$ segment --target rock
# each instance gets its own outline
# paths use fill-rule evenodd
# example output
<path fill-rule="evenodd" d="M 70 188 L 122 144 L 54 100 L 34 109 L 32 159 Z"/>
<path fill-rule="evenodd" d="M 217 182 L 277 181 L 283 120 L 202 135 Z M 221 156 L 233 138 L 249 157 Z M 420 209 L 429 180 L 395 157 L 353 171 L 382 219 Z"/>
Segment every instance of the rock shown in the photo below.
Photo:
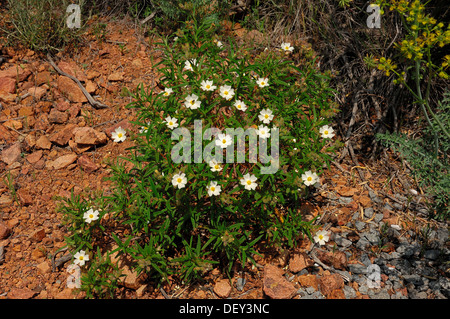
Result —
<path fill-rule="evenodd" d="M 43 228 L 39 228 L 35 230 L 34 230 L 29 236 L 30 239 L 36 242 L 39 242 L 43 240 L 46 236 L 45 229 Z"/>
<path fill-rule="evenodd" d="M 108 81 L 112 81 L 110 82 L 117 81 L 123 81 L 124 77 L 124 72 L 115 72 L 117 73 L 113 73 L 108 76 Z"/>
<path fill-rule="evenodd" d="M 408 283 L 411 283 L 415 285 L 415 286 L 419 286 L 424 284 L 424 282 L 421 276 L 414 274 L 412 275 L 403 275 L 403 279 Z"/>
<path fill-rule="evenodd" d="M 69 109 L 71 105 L 69 102 L 64 99 L 59 99 L 55 105 L 55 108 L 59 111 L 63 112 Z"/>
<path fill-rule="evenodd" d="M 0 207 L 3 207 L 11 205 L 13 203 L 13 199 L 9 196 L 6 194 L 4 194 L 0 196 Z"/>
<path fill-rule="evenodd" d="M 83 155 L 78 158 L 78 165 L 85 171 L 89 173 L 94 171 L 98 169 L 100 166 L 95 163 L 86 155 Z"/>
<path fill-rule="evenodd" d="M 48 84 L 53 80 L 49 71 L 44 71 L 38 73 L 35 78 L 36 85 L 39 86 L 42 84 Z"/>
<path fill-rule="evenodd" d="M 61 61 L 58 63 L 58 67 L 64 72 L 78 79 L 79 81 L 84 82 L 88 79 L 87 78 L 84 72 L 79 68 L 77 64 L 70 62 Z"/>
<path fill-rule="evenodd" d="M 381 289 L 381 290 L 377 292 L 373 291 L 369 291 L 369 295 L 371 299 L 391 299 L 391 297 L 387 290 L 385 289 Z"/>
<path fill-rule="evenodd" d="M 379 244 L 380 239 L 379 234 L 377 231 L 369 231 L 371 232 L 366 232 L 360 235 L 363 237 L 367 239 L 372 245 Z"/>
<path fill-rule="evenodd" d="M 0 124 L 0 142 L 4 143 L 9 144 L 13 143 L 16 139 L 14 135 L 18 133 L 12 132 L 2 124 Z"/>
<path fill-rule="evenodd" d="M 316 275 L 309 274 L 305 274 L 297 277 L 297 280 L 301 287 L 313 287 L 316 291 L 318 288 L 318 280 Z"/>
<path fill-rule="evenodd" d="M 90 127 L 78 127 L 73 130 L 74 137 L 74 141 L 79 144 L 88 145 L 98 145 L 107 143 L 107 137 L 105 133 L 101 132 L 98 131 Z"/>
<path fill-rule="evenodd" d="M 337 269 L 345 270 L 347 267 L 347 257 L 345 253 L 340 251 L 338 251 L 330 252 L 321 250 L 317 250 L 316 255 L 324 264 L 329 265 Z"/>
<path fill-rule="evenodd" d="M 16 80 L 12 78 L 2 77 L 4 78 L 0 78 L 0 92 L 4 93 L 11 94 L 15 93 L 16 89 Z"/>
<path fill-rule="evenodd" d="M 350 247 L 352 245 L 352 241 L 349 240 L 338 235 L 335 235 L 334 240 L 335 243 L 340 246 L 344 248 L 344 249 Z"/>
<path fill-rule="evenodd" d="M 0 239 L 4 239 L 8 237 L 11 231 L 9 227 L 7 227 L 7 225 L 1 222 L 0 223 Z"/>
<path fill-rule="evenodd" d="M 34 114 L 34 110 L 32 106 L 23 106 L 19 109 L 18 114 L 18 116 L 32 116 Z"/>
<path fill-rule="evenodd" d="M 358 264 L 348 264 L 349 271 L 354 274 L 366 274 L 367 270 L 367 266 Z"/>
<path fill-rule="evenodd" d="M 329 275 L 325 275 L 319 278 L 318 282 L 319 284 L 319 289 L 325 296 L 329 296 L 334 290 L 343 288 L 344 286 L 344 282 L 341 276 L 337 274 L 333 274 Z"/>
<path fill-rule="evenodd" d="M 51 135 L 49 139 L 52 143 L 56 144 L 59 146 L 65 146 L 73 136 L 73 130 L 78 127 L 74 124 L 67 124 L 62 130 Z"/>
<path fill-rule="evenodd" d="M 26 159 L 30 164 L 34 164 L 35 163 L 41 159 L 43 153 L 42 150 L 39 150 L 27 155 Z"/>
<path fill-rule="evenodd" d="M 229 283 L 229 280 L 225 279 L 224 279 L 217 282 L 216 283 L 214 287 L 214 292 L 221 298 L 227 298 L 230 294 L 232 289 Z"/>
<path fill-rule="evenodd" d="M 346 299 L 352 299 L 356 298 L 356 293 L 355 289 L 350 286 L 346 285 L 347 286 L 344 286 L 343 290 Z"/>
<path fill-rule="evenodd" d="M 331 292 L 331 293 L 327 295 L 327 299 L 346 299 L 345 293 L 344 293 L 343 289 L 336 289 L 332 291 Z"/>
<path fill-rule="evenodd" d="M 42 100 L 41 99 L 46 93 L 48 89 L 48 86 L 46 85 L 42 85 L 44 86 L 36 87 L 32 87 L 27 90 L 28 93 L 32 96 L 38 100 Z"/>
<path fill-rule="evenodd" d="M 294 285 L 287 281 L 284 275 L 283 270 L 275 266 L 267 263 L 264 267 L 263 284 L 263 290 L 265 294 L 269 297 L 273 299 L 290 299 L 296 294 L 297 290 Z"/>
<path fill-rule="evenodd" d="M 15 143 L 9 147 L 3 150 L 1 154 L 1 160 L 7 164 L 8 165 L 12 164 L 20 159 L 22 150 L 21 151 L 21 146 L 20 142 Z"/>
<path fill-rule="evenodd" d="M 11 288 L 11 289 L 7 295 L 7 298 L 10 299 L 30 299 L 36 294 L 35 292 L 28 288 Z"/>
<path fill-rule="evenodd" d="M 63 290 L 59 292 L 55 295 L 55 299 L 76 299 L 76 295 L 75 297 L 73 288 L 64 288 Z"/>
<path fill-rule="evenodd" d="M 53 161 L 47 162 L 47 167 L 50 169 L 58 170 L 59 169 L 65 168 L 76 161 L 77 159 L 77 155 L 75 154 L 67 154 L 59 157 L 57 159 Z"/>
<path fill-rule="evenodd" d="M 50 149 L 52 145 L 51 141 L 46 137 L 48 136 L 42 135 L 36 140 L 36 144 L 35 145 L 37 149 L 44 149 L 48 150 Z"/>
<path fill-rule="evenodd" d="M 32 197 L 26 189 L 22 188 L 21 188 L 16 192 L 17 194 L 19 199 L 24 206 L 27 206 L 32 204 L 33 203 L 33 199 Z"/>
<path fill-rule="evenodd" d="M 43 261 L 43 262 L 37 265 L 36 268 L 39 272 L 40 273 L 43 275 L 51 272 L 51 268 L 48 261 Z"/>
<path fill-rule="evenodd" d="M 369 208 L 365 208 L 364 211 L 364 216 L 369 219 L 373 216 L 374 212 L 374 209 L 371 207 L 367 207 Z"/>
<path fill-rule="evenodd" d="M 355 226 L 358 231 L 362 231 L 365 227 L 366 225 L 367 224 L 361 221 L 355 221 Z"/>
<path fill-rule="evenodd" d="M 426 250 L 424 253 L 424 257 L 431 260 L 435 260 L 439 257 L 440 253 L 440 251 L 438 250 Z"/>
<path fill-rule="evenodd" d="M 8 120 L 3 123 L 5 127 L 11 128 L 12 129 L 19 130 L 23 128 L 23 126 L 22 122 L 18 120 L 11 119 L 9 120 Z"/>
<path fill-rule="evenodd" d="M 367 239 L 362 238 L 361 237 L 357 243 L 356 242 L 356 247 L 361 250 L 366 250 L 369 245 L 370 245 L 369 241 L 365 240 Z"/>
<path fill-rule="evenodd" d="M 313 265 L 314 265 L 314 261 L 305 254 L 294 254 L 292 258 L 289 261 L 289 270 L 293 273 L 297 273 L 304 269 Z"/>
<path fill-rule="evenodd" d="M 31 73 L 31 71 L 23 69 L 20 65 L 16 65 L 4 70 L 0 71 L 0 78 L 11 78 L 15 80 L 17 79 L 20 82 L 22 82 L 27 79 L 27 78 Z"/>
<path fill-rule="evenodd" d="M 87 102 L 87 98 L 85 96 L 82 91 L 74 81 L 69 78 L 65 76 L 59 76 L 57 82 L 58 88 L 61 93 L 66 96 L 72 102 L 77 102 L 82 103 Z"/>
<path fill-rule="evenodd" d="M 59 111 L 58 110 L 53 108 L 50 112 L 48 118 L 49 122 L 51 123 L 62 124 L 66 122 L 67 122 L 69 116 L 67 112 L 63 112 Z"/>
<path fill-rule="evenodd" d="M 91 94 L 94 94 L 97 88 L 97 86 L 94 82 L 90 81 L 87 81 L 86 86 L 86 91 Z"/>

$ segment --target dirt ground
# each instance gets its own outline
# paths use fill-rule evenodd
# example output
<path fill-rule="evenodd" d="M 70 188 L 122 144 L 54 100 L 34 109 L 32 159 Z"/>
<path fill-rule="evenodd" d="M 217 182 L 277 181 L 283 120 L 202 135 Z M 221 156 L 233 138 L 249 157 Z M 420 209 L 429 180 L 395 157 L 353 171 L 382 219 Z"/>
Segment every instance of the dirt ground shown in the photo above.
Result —
<path fill-rule="evenodd" d="M 135 112 L 125 107 L 132 99 L 121 93 L 124 86 L 132 90 L 140 83 L 150 86 L 156 86 L 158 75 L 151 66 L 160 60 L 149 38 L 140 34 L 129 21 L 117 21 L 107 23 L 106 39 L 99 41 L 91 31 L 86 32 L 83 46 L 53 57 L 60 69 L 78 78 L 95 99 L 110 107 L 98 110 L 84 100 L 75 85 L 65 82 L 44 57 L 30 50 L 5 48 L 10 58 L 0 66 L 0 78 L 14 79 L 14 88 L 7 92 L 0 92 L 0 176 L 0 298 L 84 298 L 84 293 L 66 287 L 68 262 L 52 270 L 52 256 L 65 245 L 64 237 L 68 234 L 56 210 L 55 196 L 70 196 L 71 191 L 78 194 L 87 189 L 95 190 L 108 188 L 108 183 L 103 180 L 110 172 L 107 165 L 108 161 L 127 154 L 126 150 L 133 142 L 129 139 L 122 143 L 113 143 L 109 132 L 119 126 L 138 132 L 129 122 L 136 119 Z M 427 219 L 417 211 L 421 191 L 408 174 L 408 167 L 392 156 L 388 162 L 368 163 L 366 159 L 359 157 L 360 167 L 349 158 L 333 165 L 321 179 L 322 186 L 304 207 L 305 218 L 311 218 L 320 213 L 322 223 L 330 225 L 334 234 L 345 232 L 359 236 L 349 224 L 356 212 L 364 214 L 364 208 L 375 207 L 375 212 L 383 214 L 383 222 L 401 226 L 401 231 L 406 237 L 411 229 L 417 232 L 425 226 L 437 227 L 437 222 Z M 223 293 L 230 298 L 268 298 L 263 288 L 264 266 L 270 264 L 289 271 L 293 257 L 308 250 L 311 244 L 306 240 L 296 250 L 282 254 L 271 251 L 263 252 L 264 258 L 258 258 L 258 267 L 246 269 L 244 290 L 230 289 L 222 280 L 227 277 L 215 268 L 203 281 L 186 286 L 179 285 L 175 280 L 158 289 L 150 282 L 133 287 L 121 286 L 116 298 L 221 298 L 221 288 L 231 291 Z M 106 143 L 78 144 L 72 130 L 76 128 L 90 127 L 107 135 Z M 388 247 L 371 247 L 368 252 L 374 256 L 381 251 L 390 252 L 394 248 Z M 361 253 L 357 250 L 345 261 L 349 264 L 356 263 Z M 329 270 L 318 267 L 314 275 L 318 277 L 331 274 Z M 302 287 L 301 275 L 294 275 L 292 282 L 296 288 Z M 238 271 L 231 281 L 233 288 L 242 274 Z M 357 299 L 368 295 L 358 291 L 358 285 L 354 285 Z M 411 196 L 410 188 L 418 192 L 419 196 Z M 374 205 L 374 195 L 383 202 Z M 391 204 L 392 210 L 382 208 L 384 204 Z"/>

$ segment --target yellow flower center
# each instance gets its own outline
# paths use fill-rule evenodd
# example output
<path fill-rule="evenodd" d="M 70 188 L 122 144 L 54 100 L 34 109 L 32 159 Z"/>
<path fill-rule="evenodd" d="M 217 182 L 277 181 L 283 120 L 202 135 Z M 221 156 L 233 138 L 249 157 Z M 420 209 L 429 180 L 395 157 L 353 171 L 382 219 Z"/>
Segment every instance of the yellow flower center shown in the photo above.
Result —
<path fill-rule="evenodd" d="M 265 82 L 264 83 L 263 81 L 259 83 L 263 86 L 265 85 Z"/>
<path fill-rule="evenodd" d="M 326 130 L 325 132 L 324 130 L 324 134 L 327 135 L 330 133 Z"/>
<path fill-rule="evenodd" d="M 84 256 L 79 256 L 79 260 L 84 260 Z"/>
<path fill-rule="evenodd" d="M 215 191 L 215 187 L 213 186 L 212 185 L 210 189 L 212 190 L 210 191 Z"/>
<path fill-rule="evenodd" d="M 267 119 L 269 116 L 270 115 L 266 114 L 263 116 Z"/>
<path fill-rule="evenodd" d="M 312 181 L 312 177 L 310 176 L 308 176 L 307 179 L 308 181 Z"/>
<path fill-rule="evenodd" d="M 190 102 L 191 105 L 194 105 L 195 103 L 194 99 L 193 101 L 192 99 Z"/>
<path fill-rule="evenodd" d="M 180 179 L 179 177 L 177 180 L 178 183 L 181 183 L 182 181 L 181 177 Z"/>
<path fill-rule="evenodd" d="M 120 138 L 124 135 L 122 133 L 118 133 L 118 137 Z"/>
<path fill-rule="evenodd" d="M 250 185 L 251 185 L 252 181 L 251 183 L 251 180 L 247 180 L 247 184 Z"/>
<path fill-rule="evenodd" d="M 94 216 L 95 215 L 91 214 L 89 216 L 90 219 L 94 218 Z"/>
<path fill-rule="evenodd" d="M 323 240 L 324 236 L 322 235 L 318 235 L 319 240 Z"/>
<path fill-rule="evenodd" d="M 219 169 L 220 167 L 217 163 L 214 167 L 215 169 Z"/>
<path fill-rule="evenodd" d="M 210 89 L 210 85 L 208 83 L 206 86 L 207 89 Z"/>
<path fill-rule="evenodd" d="M 226 142 L 226 139 L 223 139 L 222 142 L 224 144 L 226 144 L 227 140 Z"/>
<path fill-rule="evenodd" d="M 223 93 L 224 95 L 228 95 L 230 93 L 228 91 L 224 91 Z"/>
<path fill-rule="evenodd" d="M 265 135 L 265 131 L 261 131 L 261 135 Z"/>
<path fill-rule="evenodd" d="M 173 122 L 171 121 L 170 120 L 169 125 L 173 125 Z"/>

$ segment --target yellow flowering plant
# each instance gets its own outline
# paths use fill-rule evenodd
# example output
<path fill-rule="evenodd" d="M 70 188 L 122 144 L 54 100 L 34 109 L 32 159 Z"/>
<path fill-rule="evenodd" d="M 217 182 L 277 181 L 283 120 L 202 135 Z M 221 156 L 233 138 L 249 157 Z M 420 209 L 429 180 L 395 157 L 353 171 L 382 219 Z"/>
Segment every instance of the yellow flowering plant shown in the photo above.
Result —
<path fill-rule="evenodd" d="M 380 14 L 384 14 L 386 9 L 398 13 L 402 21 L 404 27 L 407 31 L 404 38 L 399 42 L 395 44 L 396 49 L 398 50 L 404 63 L 410 66 L 407 70 L 413 69 L 414 84 L 412 88 L 405 80 L 407 75 L 405 71 L 399 71 L 397 65 L 390 59 L 383 57 L 376 59 L 370 58 L 366 60 L 370 66 L 374 66 L 385 73 L 386 76 L 394 75 L 394 84 L 402 84 L 413 96 L 420 106 L 429 125 L 433 127 L 430 116 L 435 120 L 440 129 L 448 139 L 450 136 L 448 130 L 435 114 L 432 110 L 429 104 L 429 98 L 432 80 L 438 77 L 445 79 L 450 79 L 447 72 L 450 61 L 450 55 L 445 55 L 440 64 L 437 64 L 432 58 L 432 53 L 438 48 L 442 48 L 450 43 L 450 24 L 445 28 L 444 23 L 440 22 L 426 13 L 424 4 L 419 0 L 410 1 L 402 0 L 377 0 L 376 4 L 380 6 Z M 422 83 L 424 79 L 426 82 L 425 92 L 423 92 Z"/>

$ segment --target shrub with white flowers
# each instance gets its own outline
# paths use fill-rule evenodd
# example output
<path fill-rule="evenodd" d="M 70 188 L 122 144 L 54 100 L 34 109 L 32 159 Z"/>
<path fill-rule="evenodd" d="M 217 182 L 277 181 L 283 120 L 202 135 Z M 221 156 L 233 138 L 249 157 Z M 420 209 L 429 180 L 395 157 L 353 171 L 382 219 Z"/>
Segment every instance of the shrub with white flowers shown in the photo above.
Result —
<path fill-rule="evenodd" d="M 162 75 L 157 88 L 146 89 L 141 84 L 133 93 L 134 100 L 128 107 L 137 109 L 138 119 L 135 124 L 146 129 L 134 136 L 136 144 L 127 160 L 133 168 L 127 170 L 124 164 L 117 164 L 113 169 L 115 185 L 105 205 L 114 217 L 114 222 L 123 225 L 128 230 L 114 237 L 120 251 L 135 260 L 138 270 L 163 278 L 176 273 L 185 281 L 201 276 L 215 264 L 229 272 L 237 260 L 244 266 L 257 252 L 257 244 L 291 247 L 307 235 L 312 241 L 311 222 L 302 219 L 301 202 L 320 181 L 319 176 L 331 160 L 330 154 L 340 146 L 332 131 L 330 120 L 336 112 L 328 77 L 316 69 L 314 59 L 297 66 L 284 51 L 295 52 L 289 43 L 282 44 L 283 51 L 278 48 L 253 54 L 247 48 L 237 45 L 230 39 L 212 40 L 214 29 L 210 24 L 189 24 L 177 33 L 177 42 L 166 38 L 161 44 L 165 49 L 162 61 L 156 66 Z M 181 161 L 174 160 L 173 152 L 184 153 Z M 200 122 L 201 134 L 195 134 Z M 239 145 L 244 148 L 244 153 L 239 153 Z M 267 174 L 267 167 L 274 169 Z M 302 48 L 294 49 L 302 54 Z M 233 129 L 234 135 L 226 130 Z M 178 148 L 183 145 L 182 152 Z"/>

